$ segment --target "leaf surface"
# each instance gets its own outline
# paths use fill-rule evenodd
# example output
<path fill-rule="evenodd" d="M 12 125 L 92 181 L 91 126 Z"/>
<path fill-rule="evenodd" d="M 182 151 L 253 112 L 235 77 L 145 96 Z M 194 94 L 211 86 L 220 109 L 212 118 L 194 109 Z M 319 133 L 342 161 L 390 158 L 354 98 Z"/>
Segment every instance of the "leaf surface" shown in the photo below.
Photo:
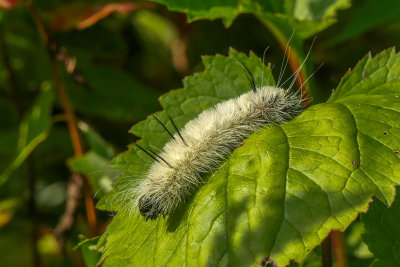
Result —
<path fill-rule="evenodd" d="M 361 2 L 360 6 L 355 10 L 355 11 L 350 18 L 342 28 L 341 26 L 341 31 L 335 36 L 334 36 L 330 42 L 331 44 L 335 43 L 342 42 L 372 29 L 377 26 L 382 25 L 389 22 L 398 20 L 400 17 L 400 2 L 395 0 L 369 0 Z"/>
<path fill-rule="evenodd" d="M 98 251 L 96 251 L 96 244 L 99 238 L 100 237 L 93 237 L 95 238 L 86 239 L 78 243 L 73 249 L 75 250 L 79 249 L 82 251 L 82 255 L 85 262 L 85 266 L 89 267 L 93 267 L 97 266 L 97 262 L 99 261 L 100 257 L 100 255 Z"/>
<path fill-rule="evenodd" d="M 324 24 L 328 21 L 322 21 L 325 19 L 333 21 L 329 17 L 335 14 L 337 10 L 350 7 L 350 1 L 346 0 L 324 1 L 301 0 L 293 1 L 278 1 L 274 0 L 262 1 L 253 0 L 251 1 L 219 0 L 215 1 L 211 0 L 199 1 L 195 2 L 180 0 L 152 0 L 155 2 L 166 5 L 172 10 L 175 11 L 187 13 L 189 21 L 193 21 L 203 19 L 208 19 L 210 20 L 222 18 L 226 26 L 229 26 L 238 15 L 244 13 L 253 13 L 264 12 L 281 16 L 291 17 L 293 25 L 298 23 L 301 24 L 301 21 L 316 21 L 315 26 L 317 29 L 319 24 Z"/>
<path fill-rule="evenodd" d="M 140 83 L 125 73 L 114 68 L 102 66 L 92 66 L 84 71 L 84 76 L 91 87 L 90 89 L 83 88 L 82 86 L 71 83 L 71 98 L 77 110 L 96 116 L 102 116 L 110 120 L 131 121 L 142 119 L 147 114 L 157 109 L 156 96 L 158 95 L 153 91 Z"/>
<path fill-rule="evenodd" d="M 0 177 L 0 185 L 6 181 L 14 170 L 18 168 L 36 147 L 48 137 L 50 129 L 52 125 L 51 116 L 51 112 L 54 98 L 53 93 L 50 89 L 45 89 L 38 97 L 34 103 L 32 109 L 28 112 L 23 120 L 20 124 L 18 142 L 15 155 L 11 155 L 11 162 L 1 174 Z"/>
<path fill-rule="evenodd" d="M 114 167 L 124 172 L 115 185 L 115 190 L 102 199 L 102 208 L 118 211 L 98 244 L 104 251 L 102 258 L 105 266 L 123 265 L 128 266 L 251 266 L 271 261 L 280 266 L 285 266 L 292 260 L 300 262 L 333 230 L 345 230 L 360 213 L 366 211 L 373 195 L 388 204 L 394 200 L 395 187 L 400 181 L 400 91 L 400 55 L 390 48 L 374 57 L 367 54 L 351 72 L 346 74 L 333 95 L 327 103 L 312 106 L 295 119 L 282 125 L 269 125 L 250 135 L 216 171 L 204 177 L 205 182 L 188 201 L 167 217 L 145 222 L 138 212 L 129 213 L 121 200 L 125 188 L 133 186 L 144 176 L 152 161 L 132 145 L 128 151 L 114 158 Z M 204 58 L 205 71 L 184 79 L 184 89 L 173 91 L 161 97 L 160 101 L 165 111 L 156 114 L 161 120 L 167 121 L 169 116 L 173 117 L 180 128 L 202 111 L 218 103 L 241 94 L 249 89 L 237 63 L 238 59 L 247 65 L 256 76 L 257 84 L 261 84 L 262 62 L 254 55 L 246 56 L 232 50 L 228 57 L 218 56 Z M 169 138 L 155 120 L 150 118 L 132 127 L 132 132 L 142 138 L 140 145 L 161 148 Z M 273 84 L 269 69 L 265 70 L 263 80 Z"/>
<path fill-rule="evenodd" d="M 230 26 L 235 18 L 241 14 L 252 14 L 274 34 L 289 60 L 289 64 L 293 72 L 307 59 L 304 53 L 304 40 L 310 37 L 325 29 L 336 22 L 335 15 L 338 10 L 347 8 L 351 5 L 349 0 L 320 1 L 308 0 L 299 0 L 295 1 L 287 0 L 283 1 L 269 0 L 265 1 L 249 0 L 245 1 L 223 0 L 188 1 L 180 0 L 152 0 L 155 2 L 167 5 L 171 10 L 186 13 L 189 21 L 204 19 L 212 20 L 221 18 L 226 26 Z M 308 61 L 301 69 L 297 85 L 304 84 L 307 94 L 312 97 L 315 103 L 320 102 L 322 98 L 319 92 L 315 89 L 311 80 L 307 80 L 311 73 L 309 67 Z"/>

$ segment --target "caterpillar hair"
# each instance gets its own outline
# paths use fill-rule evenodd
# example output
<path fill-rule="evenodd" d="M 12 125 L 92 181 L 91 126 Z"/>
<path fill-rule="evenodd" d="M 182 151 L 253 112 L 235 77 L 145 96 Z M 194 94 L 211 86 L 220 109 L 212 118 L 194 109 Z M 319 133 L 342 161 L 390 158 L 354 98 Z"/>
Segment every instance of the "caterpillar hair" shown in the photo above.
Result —
<path fill-rule="evenodd" d="M 170 120 L 176 132 L 172 134 L 165 125 L 157 117 L 153 116 L 156 121 L 161 125 L 172 139 L 164 146 L 162 152 L 158 154 L 151 150 L 137 146 L 154 160 L 145 177 L 135 189 L 136 203 L 145 219 L 155 219 L 160 215 L 166 216 L 190 195 L 190 190 L 201 183 L 203 174 L 216 169 L 246 137 L 258 129 L 268 124 L 280 124 L 293 118 L 300 114 L 304 106 L 301 93 L 288 90 L 279 87 L 267 86 L 256 87 L 254 77 L 246 65 L 242 64 L 245 73 L 252 90 L 237 97 L 218 104 L 214 107 L 204 111 L 185 125 L 180 131 L 171 117 Z"/>

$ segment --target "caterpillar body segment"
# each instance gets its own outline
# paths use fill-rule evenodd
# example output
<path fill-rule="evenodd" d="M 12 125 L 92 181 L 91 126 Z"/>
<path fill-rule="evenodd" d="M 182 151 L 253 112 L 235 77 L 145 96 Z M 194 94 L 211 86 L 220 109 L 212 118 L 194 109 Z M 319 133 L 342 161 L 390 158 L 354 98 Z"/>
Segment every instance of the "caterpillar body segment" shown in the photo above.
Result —
<path fill-rule="evenodd" d="M 169 142 L 164 145 L 163 152 L 159 154 L 159 158 L 164 160 L 158 160 L 153 163 L 145 177 L 135 189 L 136 198 L 140 213 L 147 219 L 155 219 L 160 215 L 167 215 L 186 199 L 192 188 L 198 187 L 202 180 L 202 174 L 215 170 L 245 138 L 258 129 L 268 124 L 280 124 L 293 118 L 300 114 L 304 106 L 303 100 L 300 93 L 294 93 L 278 87 L 264 86 L 245 93 L 235 98 L 219 103 L 214 107 L 204 111 L 195 118 L 187 123 L 184 128 L 177 132 Z"/>

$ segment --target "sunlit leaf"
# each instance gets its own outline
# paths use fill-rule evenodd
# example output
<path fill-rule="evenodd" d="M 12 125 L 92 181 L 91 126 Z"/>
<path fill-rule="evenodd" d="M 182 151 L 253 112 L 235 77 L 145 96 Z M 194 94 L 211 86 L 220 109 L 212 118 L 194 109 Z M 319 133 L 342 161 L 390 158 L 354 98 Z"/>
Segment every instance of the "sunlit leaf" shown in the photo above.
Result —
<path fill-rule="evenodd" d="M 52 122 L 51 119 L 51 113 L 53 102 L 53 92 L 47 87 L 39 96 L 34 103 L 33 106 L 26 115 L 20 125 L 18 143 L 16 150 L 16 155 L 12 158 L 11 162 L 8 166 L 2 173 L 0 176 L 0 185 L 7 181 L 11 173 L 22 164 L 32 151 L 42 142 L 46 139 L 49 134 Z"/>
<path fill-rule="evenodd" d="M 338 10 L 350 7 L 350 0 L 320 1 L 303 0 L 293 1 L 276 1 L 272 0 L 266 1 L 239 1 L 229 0 L 190 2 L 179 0 L 152 0 L 166 5 L 172 10 L 187 13 L 189 22 L 202 19 L 212 20 L 221 18 L 228 27 L 239 14 L 252 14 L 260 20 L 275 36 L 284 50 L 287 45 L 290 49 L 287 53 L 290 67 L 294 72 L 306 59 L 304 48 L 304 40 L 325 29 L 336 22 L 334 16 Z M 312 97 L 313 101 L 317 103 L 321 101 L 321 93 L 316 90 L 313 86 L 312 80 L 307 80 L 311 72 L 308 64 L 305 64 L 302 69 L 297 79 L 297 83 L 300 87 L 303 83 L 308 95 Z"/>
<path fill-rule="evenodd" d="M 75 250 L 80 248 L 82 252 L 86 267 L 93 267 L 97 266 L 97 262 L 99 261 L 101 255 L 96 249 L 96 244 L 99 238 L 100 237 L 93 237 L 95 238 L 85 239 L 79 243 L 74 247 Z"/>
<path fill-rule="evenodd" d="M 365 212 L 373 195 L 388 204 L 394 200 L 395 186 L 400 183 L 400 81 L 400 55 L 390 48 L 374 57 L 368 55 L 350 72 L 346 74 L 327 103 L 316 105 L 306 110 L 297 118 L 282 125 L 270 125 L 249 136 L 244 142 L 219 169 L 204 177 L 205 182 L 190 199 L 165 219 L 161 217 L 154 221 L 145 221 L 139 212 L 130 213 L 118 197 L 126 186 L 132 186 L 139 179 L 144 177 L 151 161 L 134 147 L 114 159 L 114 166 L 124 172 L 113 191 L 102 200 L 105 208 L 118 211 L 100 241 L 99 246 L 104 248 L 102 259 L 104 266 L 122 265 L 127 266 L 190 266 L 195 265 L 250 266 L 271 261 L 280 266 L 285 266 L 292 260 L 300 262 L 333 230 L 345 230 L 361 212 Z M 261 61 L 254 56 L 247 57 L 232 50 L 228 57 L 218 56 L 204 58 L 205 71 L 184 80 L 184 90 L 173 91 L 160 98 L 164 111 L 156 115 L 163 120 L 172 115 L 180 127 L 202 111 L 224 100 L 238 95 L 247 90 L 245 78 L 237 64 L 239 58 L 255 73 L 257 80 L 261 78 Z M 131 128 L 133 132 L 143 138 L 142 144 L 160 148 L 169 139 L 154 119 L 149 119 Z"/>

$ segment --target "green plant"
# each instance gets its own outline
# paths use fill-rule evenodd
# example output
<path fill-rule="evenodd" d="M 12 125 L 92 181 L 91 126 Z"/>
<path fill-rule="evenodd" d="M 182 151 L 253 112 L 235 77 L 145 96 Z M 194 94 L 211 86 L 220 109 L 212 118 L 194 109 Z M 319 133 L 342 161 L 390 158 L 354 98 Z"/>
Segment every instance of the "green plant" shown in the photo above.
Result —
<path fill-rule="evenodd" d="M 103 209 L 118 211 L 100 242 L 99 248 L 104 251 L 103 258 L 105 266 L 138 264 L 203 266 L 220 264 L 244 266 L 271 261 L 282 267 L 288 264 L 290 260 L 302 261 L 333 230 L 344 231 L 356 218 L 360 212 L 366 212 L 373 194 L 388 205 L 394 201 L 395 187 L 400 181 L 397 170 L 400 166 L 399 151 L 398 114 L 399 76 L 400 57 L 392 48 L 373 57 L 369 55 L 362 59 L 354 69 L 346 74 L 328 101 L 308 108 L 298 118 L 279 126 L 266 126 L 246 139 L 243 146 L 235 150 L 227 162 L 222 163 L 219 170 L 206 176 L 205 184 L 176 212 L 164 219 L 160 218 L 154 222 L 144 221 L 140 214 L 130 214 L 119 200 L 118 194 L 123 193 L 126 186 L 133 186 L 135 180 L 144 176 L 149 164 L 145 154 L 137 155 L 138 149 L 133 146 L 128 151 L 114 159 L 113 166 L 123 172 L 113 191 L 99 202 Z M 202 110 L 239 94 L 245 88 L 246 80 L 237 67 L 237 60 L 243 61 L 253 71 L 260 82 L 262 62 L 253 55 L 247 57 L 232 50 L 229 56 L 204 57 L 205 71 L 184 79 L 185 88 L 165 95 L 159 100 L 165 111 L 156 115 L 165 120 L 171 115 L 182 126 Z M 150 117 L 132 128 L 132 132 L 142 138 L 140 145 L 161 148 L 168 139 L 168 135 L 162 135 Z"/>
<path fill-rule="evenodd" d="M 400 158 L 400 57 L 391 46 L 400 44 L 398 0 L 332 1 L 307 0 L 287 1 L 226 0 L 210 1 L 155 0 L 151 2 L 73 1 L 22 1 L 0 0 L 0 247 L 3 264 L 9 266 L 55 266 L 97 265 L 112 266 L 271 266 L 344 266 L 400 266 L 398 193 Z M 249 90 L 246 78 L 237 62 L 244 62 L 255 76 L 257 85 L 267 81 L 273 85 L 281 72 L 282 56 L 288 59 L 288 69 L 282 73 L 284 81 L 304 62 L 295 84 L 311 102 L 300 116 L 282 125 L 269 125 L 250 135 L 217 170 L 202 177 L 205 183 L 195 189 L 189 199 L 165 218 L 145 222 L 138 212 L 129 213 L 121 194 L 144 176 L 151 163 L 149 158 L 130 143 L 161 148 L 169 139 L 162 128 L 150 115 L 167 122 L 170 115 L 180 128 L 204 110 Z M 326 64 L 313 75 L 321 61 Z M 183 89 L 169 91 L 180 86 L 183 77 Z M 125 133 L 132 124 L 131 135 Z M 270 47 L 263 58 L 266 46 Z M 345 70 L 356 65 L 344 75 Z"/>

